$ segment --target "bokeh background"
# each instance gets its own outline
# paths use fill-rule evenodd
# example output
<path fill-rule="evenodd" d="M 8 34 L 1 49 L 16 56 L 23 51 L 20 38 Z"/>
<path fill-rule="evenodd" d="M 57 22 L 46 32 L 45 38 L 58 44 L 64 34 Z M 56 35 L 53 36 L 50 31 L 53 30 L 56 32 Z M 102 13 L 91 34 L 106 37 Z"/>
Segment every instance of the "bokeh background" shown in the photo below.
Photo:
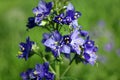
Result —
<path fill-rule="evenodd" d="M 79 24 L 84 27 L 83 28 L 83 29 L 88 31 L 91 35 L 91 39 L 95 40 L 95 41 L 99 48 L 99 50 L 97 54 L 98 56 L 98 65 L 93 66 L 81 64 L 77 65 L 76 64 L 72 65 L 72 67 L 66 75 L 67 76 L 73 77 L 65 80 L 120 80 L 120 0 L 99 0 L 101 1 L 95 0 L 72 0 L 73 5 L 74 5 L 76 10 L 81 12 L 83 14 L 82 15 L 79 19 Z M 17 58 L 17 54 L 19 50 L 19 46 L 18 45 L 21 41 L 25 41 L 25 40 L 28 35 L 32 38 L 31 39 L 39 43 L 43 32 L 45 31 L 40 28 L 35 28 L 31 30 L 28 33 L 26 30 L 26 25 L 27 19 L 29 16 L 33 16 L 32 9 L 34 7 L 38 4 L 39 0 L 0 0 L 0 80 L 21 80 L 20 75 L 19 77 L 20 72 L 24 71 L 28 68 L 33 68 L 36 63 L 40 63 L 42 62 L 40 58 L 39 57 L 35 55 L 32 57 L 27 61 L 20 59 Z M 63 67 L 62 70 L 60 71 L 63 71 Z"/>

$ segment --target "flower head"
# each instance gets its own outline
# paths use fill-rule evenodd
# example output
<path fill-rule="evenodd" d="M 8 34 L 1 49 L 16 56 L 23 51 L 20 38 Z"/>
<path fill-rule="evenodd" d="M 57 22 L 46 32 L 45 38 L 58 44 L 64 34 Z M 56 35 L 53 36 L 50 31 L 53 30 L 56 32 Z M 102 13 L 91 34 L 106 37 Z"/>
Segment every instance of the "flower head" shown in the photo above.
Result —
<path fill-rule="evenodd" d="M 33 13 L 35 14 L 35 23 L 39 25 L 40 25 L 41 21 L 48 15 L 49 15 L 51 10 L 53 6 L 53 3 L 51 2 L 46 3 L 44 0 L 40 0 L 40 1 L 37 7 L 33 9 Z"/>
<path fill-rule="evenodd" d="M 97 57 L 98 56 L 94 53 L 97 52 L 98 48 L 95 46 L 94 41 L 90 40 L 89 41 L 89 36 L 83 46 L 84 48 L 83 55 L 85 62 L 85 63 L 89 63 L 93 65 L 95 64 Z"/>
<path fill-rule="evenodd" d="M 77 19 L 81 16 L 81 13 L 77 11 L 76 12 L 72 4 L 70 2 L 67 7 L 65 21 L 66 19 L 66 24 L 68 24 L 68 25 L 73 21 Z"/>
<path fill-rule="evenodd" d="M 77 11 L 76 12 L 72 4 L 70 3 L 69 3 L 66 9 L 66 12 L 64 13 L 62 13 L 54 17 L 56 18 L 52 19 L 57 23 L 62 24 L 66 24 L 72 26 L 74 28 L 76 28 L 78 25 L 77 19 L 81 16 L 81 13 Z"/>
<path fill-rule="evenodd" d="M 80 33 L 77 29 L 75 30 L 69 35 L 67 35 L 63 36 L 62 44 L 63 48 L 62 50 L 65 50 L 61 52 L 65 53 L 70 53 L 72 51 L 80 55 L 81 50 L 80 45 L 81 47 L 84 43 L 85 42 L 83 38 L 80 37 Z"/>
<path fill-rule="evenodd" d="M 49 80 L 54 80 L 54 74 L 50 72 L 49 71 L 49 63 L 45 62 L 44 64 L 36 64 L 36 65 L 34 69 L 29 69 L 25 72 L 22 72 L 21 75 L 22 79 L 25 80 L 44 80 L 42 79 Z"/>
<path fill-rule="evenodd" d="M 22 42 L 20 44 L 20 51 L 18 55 L 19 58 L 24 58 L 25 60 L 29 59 L 27 58 L 31 56 L 32 47 L 34 44 L 34 42 L 29 40 L 31 39 L 29 38 L 30 37 L 26 38 L 26 43 Z"/>
<path fill-rule="evenodd" d="M 62 37 L 58 31 L 55 31 L 52 33 L 51 34 L 49 37 L 48 36 L 46 40 L 45 37 L 47 36 L 44 36 L 43 40 L 43 44 L 47 47 L 49 47 L 52 51 L 55 57 L 59 56 L 60 54 L 60 42 L 62 38 Z"/>
<path fill-rule="evenodd" d="M 55 17 L 53 20 L 55 22 L 60 24 L 64 24 L 64 13 L 61 14 L 56 16 Z"/>
<path fill-rule="evenodd" d="M 25 72 L 23 72 L 19 75 L 22 77 L 22 80 L 30 80 L 32 77 L 33 69 L 29 69 Z"/>
<path fill-rule="evenodd" d="M 36 26 L 37 24 L 35 22 L 35 18 L 33 17 L 29 17 L 28 20 L 28 22 L 26 26 L 30 29 Z"/>

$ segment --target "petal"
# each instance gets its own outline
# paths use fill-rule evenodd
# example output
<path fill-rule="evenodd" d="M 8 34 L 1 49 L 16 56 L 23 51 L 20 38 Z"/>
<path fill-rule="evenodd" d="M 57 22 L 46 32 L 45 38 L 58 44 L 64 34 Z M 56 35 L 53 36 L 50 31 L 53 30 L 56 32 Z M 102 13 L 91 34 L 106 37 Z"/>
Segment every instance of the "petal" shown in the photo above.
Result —
<path fill-rule="evenodd" d="M 70 50 L 71 51 L 69 46 L 65 45 L 61 48 L 61 52 L 65 53 L 70 54 Z"/>
<path fill-rule="evenodd" d="M 47 9 L 46 6 L 46 2 L 44 0 L 40 0 L 39 5 L 38 3 L 38 8 L 43 10 L 44 11 L 48 10 Z"/>
<path fill-rule="evenodd" d="M 52 34 L 55 41 L 60 41 L 62 37 L 60 33 L 58 31 L 54 31 L 53 34 Z"/>
<path fill-rule="evenodd" d="M 88 32 L 83 30 L 80 31 L 81 36 L 85 37 L 86 36 L 88 35 Z"/>
<path fill-rule="evenodd" d="M 36 13 L 40 12 L 38 11 L 38 7 L 35 8 L 32 9 L 34 10 L 32 10 L 35 15 L 36 15 Z"/>
<path fill-rule="evenodd" d="M 78 21 L 77 20 L 73 20 L 71 24 L 70 24 L 74 29 L 78 27 Z"/>
<path fill-rule="evenodd" d="M 71 44 L 73 45 L 77 45 L 82 46 L 85 42 L 85 40 L 81 38 L 75 38 L 77 39 L 72 39 Z"/>
<path fill-rule="evenodd" d="M 70 36 L 71 36 L 71 39 L 75 39 L 78 38 L 79 34 L 80 34 L 78 30 L 76 28 Z"/>
<path fill-rule="evenodd" d="M 79 55 L 81 54 L 81 47 L 80 49 L 79 45 L 75 44 L 77 45 L 72 45 L 73 50 Z"/>
<path fill-rule="evenodd" d="M 70 10 L 74 10 L 74 8 L 72 4 L 70 2 L 67 7 L 67 11 Z"/>
<path fill-rule="evenodd" d="M 49 64 L 50 63 L 46 62 L 42 65 L 44 66 L 44 71 L 47 72 L 48 72 L 49 68 Z"/>
<path fill-rule="evenodd" d="M 94 53 L 91 54 L 93 55 L 90 55 L 89 63 L 92 65 L 94 65 L 96 61 L 97 57 L 98 56 Z"/>
<path fill-rule="evenodd" d="M 51 38 L 50 38 L 44 42 L 44 45 L 50 48 L 55 49 L 56 49 L 55 40 L 54 40 Z"/>

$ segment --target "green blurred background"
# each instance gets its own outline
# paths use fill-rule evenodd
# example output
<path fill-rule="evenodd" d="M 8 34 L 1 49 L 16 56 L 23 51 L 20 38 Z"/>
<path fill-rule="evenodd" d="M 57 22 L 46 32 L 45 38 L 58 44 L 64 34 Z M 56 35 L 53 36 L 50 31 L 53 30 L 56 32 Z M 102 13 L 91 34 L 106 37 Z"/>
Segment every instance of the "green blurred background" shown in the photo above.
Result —
<path fill-rule="evenodd" d="M 120 80 L 120 0 L 99 0 L 101 1 L 95 0 L 72 0 L 73 5 L 75 6 L 76 10 L 81 12 L 83 17 L 79 18 L 79 24 L 84 27 L 82 28 L 85 30 L 89 31 L 90 34 L 92 39 L 95 40 L 99 48 L 98 55 L 98 66 L 94 66 L 81 64 L 77 65 L 74 64 L 71 69 L 65 76 L 69 76 L 73 77 L 65 80 Z M 27 19 L 29 16 L 33 16 L 32 9 L 34 7 L 38 4 L 39 0 L 0 0 L 0 80 L 21 80 L 20 75 L 19 77 L 20 72 L 24 71 L 28 68 L 32 68 L 37 63 L 41 63 L 41 59 L 37 56 L 35 55 L 32 57 L 26 62 L 23 60 L 16 57 L 19 50 L 19 46 L 18 45 L 21 41 L 25 41 L 26 37 L 26 36 L 30 35 L 31 39 L 39 43 L 41 38 L 42 34 L 44 31 L 39 28 L 35 28 L 31 30 L 27 33 L 25 24 L 26 26 Z M 63 68 L 60 70 L 63 71 Z"/>

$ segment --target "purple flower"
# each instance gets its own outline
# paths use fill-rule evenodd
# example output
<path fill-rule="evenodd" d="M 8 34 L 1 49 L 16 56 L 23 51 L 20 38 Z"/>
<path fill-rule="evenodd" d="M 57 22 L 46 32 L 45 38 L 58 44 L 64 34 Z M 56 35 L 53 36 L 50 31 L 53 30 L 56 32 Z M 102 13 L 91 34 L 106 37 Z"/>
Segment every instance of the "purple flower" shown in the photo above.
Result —
<path fill-rule="evenodd" d="M 81 52 L 81 50 L 80 45 L 81 47 L 84 43 L 85 42 L 83 38 L 80 37 L 80 34 L 78 30 L 77 29 L 75 30 L 69 35 L 67 35 L 63 36 L 62 45 L 63 47 L 62 52 L 65 53 L 70 53 L 72 51 L 76 52 L 79 56 Z"/>
<path fill-rule="evenodd" d="M 32 78 L 33 73 L 33 69 L 29 69 L 25 72 L 23 72 L 19 75 L 22 77 L 22 80 L 31 80 Z"/>
<path fill-rule="evenodd" d="M 63 13 L 59 15 L 54 18 L 53 21 L 60 24 L 64 24 L 64 13 Z"/>
<path fill-rule="evenodd" d="M 54 74 L 50 72 L 49 71 L 49 63 L 45 62 L 44 64 L 36 64 L 35 68 L 33 69 L 29 69 L 25 72 L 23 72 L 19 75 L 21 76 L 23 80 L 44 80 L 42 79 L 49 80 L 54 80 Z"/>
<path fill-rule="evenodd" d="M 45 37 L 47 36 L 44 36 L 43 40 L 43 44 L 47 47 L 49 47 L 52 51 L 55 57 L 59 56 L 60 54 L 60 42 L 62 38 L 62 37 L 58 31 L 53 31 L 55 32 L 51 33 L 51 36 L 46 38 Z"/>
<path fill-rule="evenodd" d="M 66 14 L 65 19 L 64 17 L 65 21 L 65 25 L 66 24 L 70 25 L 68 24 L 73 23 L 71 22 L 77 19 L 81 16 L 81 13 L 77 11 L 76 12 L 72 4 L 70 2 L 67 7 Z"/>
<path fill-rule="evenodd" d="M 40 80 L 44 79 L 49 80 L 54 80 L 54 74 L 48 71 L 49 69 L 49 64 L 47 62 L 43 64 L 37 64 L 35 67 L 34 74 L 38 79 L 36 80 L 40 79 Z"/>
<path fill-rule="evenodd" d="M 33 13 L 35 14 L 35 23 L 39 25 L 40 25 L 41 21 L 48 15 L 49 15 L 51 10 L 53 6 L 53 3 L 51 2 L 46 3 L 44 0 L 40 0 L 40 1 L 37 7 L 33 9 Z"/>
<path fill-rule="evenodd" d="M 83 46 L 83 57 L 85 61 L 85 63 L 91 63 L 89 64 L 94 65 L 96 61 L 97 57 L 98 56 L 94 53 L 97 52 L 98 48 L 94 45 L 94 41 L 90 40 L 89 41 L 89 36 Z"/>
<path fill-rule="evenodd" d="M 18 58 L 24 58 L 26 61 L 28 58 L 29 57 L 33 54 L 31 54 L 32 48 L 32 47 L 34 44 L 34 42 L 29 40 L 31 39 L 29 38 L 30 37 L 26 38 L 26 43 L 22 42 L 20 44 L 20 51 L 18 55 Z"/>
<path fill-rule="evenodd" d="M 62 24 L 66 24 L 72 26 L 74 28 L 76 28 L 78 25 L 77 19 L 81 16 L 81 13 L 77 11 L 76 12 L 72 4 L 70 3 L 69 3 L 66 10 L 65 14 L 63 13 L 59 14 L 61 15 L 54 16 L 56 17 L 52 20 L 55 21 L 57 23 Z"/>
<path fill-rule="evenodd" d="M 35 18 L 33 17 L 29 17 L 28 20 L 28 22 L 26 26 L 30 29 L 36 26 L 37 24 L 35 22 Z"/>

